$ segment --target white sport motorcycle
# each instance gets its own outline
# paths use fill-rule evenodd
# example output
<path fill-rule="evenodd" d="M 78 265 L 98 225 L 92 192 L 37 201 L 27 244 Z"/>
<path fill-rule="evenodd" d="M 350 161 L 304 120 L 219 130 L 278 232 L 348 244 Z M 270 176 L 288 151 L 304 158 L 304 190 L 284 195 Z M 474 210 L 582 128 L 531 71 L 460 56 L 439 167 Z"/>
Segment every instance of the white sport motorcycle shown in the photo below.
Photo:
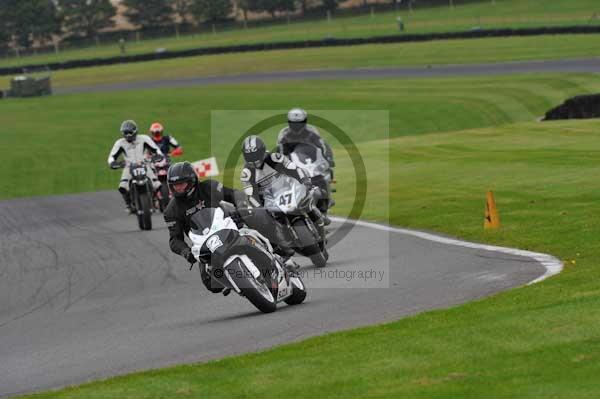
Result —
<path fill-rule="evenodd" d="M 321 149 L 313 145 L 305 143 L 300 143 L 294 146 L 293 150 L 289 155 L 290 159 L 300 168 L 307 172 L 313 184 L 321 189 L 321 196 L 316 203 L 321 212 L 326 213 L 329 208 L 335 203 L 331 198 L 331 193 L 336 191 L 331 187 L 334 182 L 333 175 L 333 169 L 328 161 L 325 157 Z"/>
<path fill-rule="evenodd" d="M 238 228 L 235 222 L 220 208 L 204 208 L 193 215 L 190 222 L 192 226 L 189 237 L 193 244 L 192 253 L 206 269 L 211 278 L 211 284 L 216 284 L 236 292 L 250 301 L 256 308 L 265 313 L 275 312 L 278 303 L 282 301 L 290 305 L 301 304 L 306 296 L 306 289 L 300 276 L 283 266 L 278 256 L 273 255 L 273 250 L 269 240 L 256 231 L 248 228 Z"/>

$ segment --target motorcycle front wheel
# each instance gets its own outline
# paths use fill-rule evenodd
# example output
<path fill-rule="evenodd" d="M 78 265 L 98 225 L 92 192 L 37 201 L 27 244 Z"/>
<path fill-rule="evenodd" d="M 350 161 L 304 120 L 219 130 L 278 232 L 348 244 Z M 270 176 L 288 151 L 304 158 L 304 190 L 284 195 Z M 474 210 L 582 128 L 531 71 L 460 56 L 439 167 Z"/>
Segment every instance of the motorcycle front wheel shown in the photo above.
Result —
<path fill-rule="evenodd" d="M 151 219 L 152 211 L 152 199 L 149 192 L 138 192 L 138 210 L 137 215 L 139 228 L 142 230 L 152 230 L 152 217 Z"/>
<path fill-rule="evenodd" d="M 229 273 L 231 278 L 240 289 L 243 296 L 247 298 L 257 309 L 264 313 L 271 313 L 275 311 L 277 307 L 276 300 L 265 281 L 260 281 L 252 277 L 246 277 L 251 275 L 241 260 L 236 259 L 235 271 Z M 260 276 L 259 280 L 263 280 Z"/>
<path fill-rule="evenodd" d="M 160 190 L 161 194 L 161 197 L 159 201 L 159 207 L 160 211 L 164 213 L 164 211 L 166 208 L 170 200 L 169 195 L 170 197 L 170 194 L 168 186 L 166 182 L 162 182 Z"/>

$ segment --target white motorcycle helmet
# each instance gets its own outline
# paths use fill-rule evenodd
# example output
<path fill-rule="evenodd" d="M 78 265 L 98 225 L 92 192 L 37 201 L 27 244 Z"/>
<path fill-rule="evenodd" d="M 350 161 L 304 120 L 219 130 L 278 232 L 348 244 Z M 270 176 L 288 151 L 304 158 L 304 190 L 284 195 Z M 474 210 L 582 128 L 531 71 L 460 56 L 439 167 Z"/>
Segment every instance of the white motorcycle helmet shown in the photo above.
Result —
<path fill-rule="evenodd" d="M 297 132 L 301 131 L 306 126 L 307 122 L 307 117 L 308 117 L 307 113 L 304 109 L 298 108 L 294 108 L 289 111 L 287 115 L 288 123 L 289 127 L 292 131 Z"/>

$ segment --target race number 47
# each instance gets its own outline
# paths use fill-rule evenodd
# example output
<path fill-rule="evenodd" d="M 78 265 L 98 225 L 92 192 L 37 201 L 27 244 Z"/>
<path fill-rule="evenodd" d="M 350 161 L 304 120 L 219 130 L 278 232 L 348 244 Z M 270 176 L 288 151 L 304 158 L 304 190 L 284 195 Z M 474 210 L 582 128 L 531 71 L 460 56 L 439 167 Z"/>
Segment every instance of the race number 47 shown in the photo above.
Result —
<path fill-rule="evenodd" d="M 291 203 L 291 197 L 292 197 L 291 193 L 287 193 L 280 196 L 279 205 L 282 206 L 289 206 Z"/>

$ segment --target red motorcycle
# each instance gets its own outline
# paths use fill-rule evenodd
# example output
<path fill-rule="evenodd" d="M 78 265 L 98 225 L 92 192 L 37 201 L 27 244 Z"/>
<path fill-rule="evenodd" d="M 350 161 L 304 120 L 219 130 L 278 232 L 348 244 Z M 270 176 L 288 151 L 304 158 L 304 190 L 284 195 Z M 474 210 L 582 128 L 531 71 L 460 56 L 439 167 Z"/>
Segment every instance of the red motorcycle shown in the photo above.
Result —
<path fill-rule="evenodd" d="M 160 188 L 156 194 L 156 200 L 157 206 L 155 207 L 161 211 L 159 212 L 164 212 L 171 198 L 171 194 L 167 182 L 167 176 L 170 165 L 170 159 L 168 156 L 156 155 L 152 157 L 152 165 L 161 184 Z M 184 154 L 179 146 L 168 155 L 173 156 L 178 156 Z"/>
<path fill-rule="evenodd" d="M 168 157 L 158 155 L 158 156 L 153 157 L 152 161 L 153 167 L 156 172 L 157 177 L 161 184 L 160 189 L 156 193 L 156 199 L 158 204 L 158 208 L 162 213 L 165 210 L 170 200 L 171 195 L 168 187 L 167 180 L 167 176 L 168 170 L 170 166 L 170 161 Z"/>

